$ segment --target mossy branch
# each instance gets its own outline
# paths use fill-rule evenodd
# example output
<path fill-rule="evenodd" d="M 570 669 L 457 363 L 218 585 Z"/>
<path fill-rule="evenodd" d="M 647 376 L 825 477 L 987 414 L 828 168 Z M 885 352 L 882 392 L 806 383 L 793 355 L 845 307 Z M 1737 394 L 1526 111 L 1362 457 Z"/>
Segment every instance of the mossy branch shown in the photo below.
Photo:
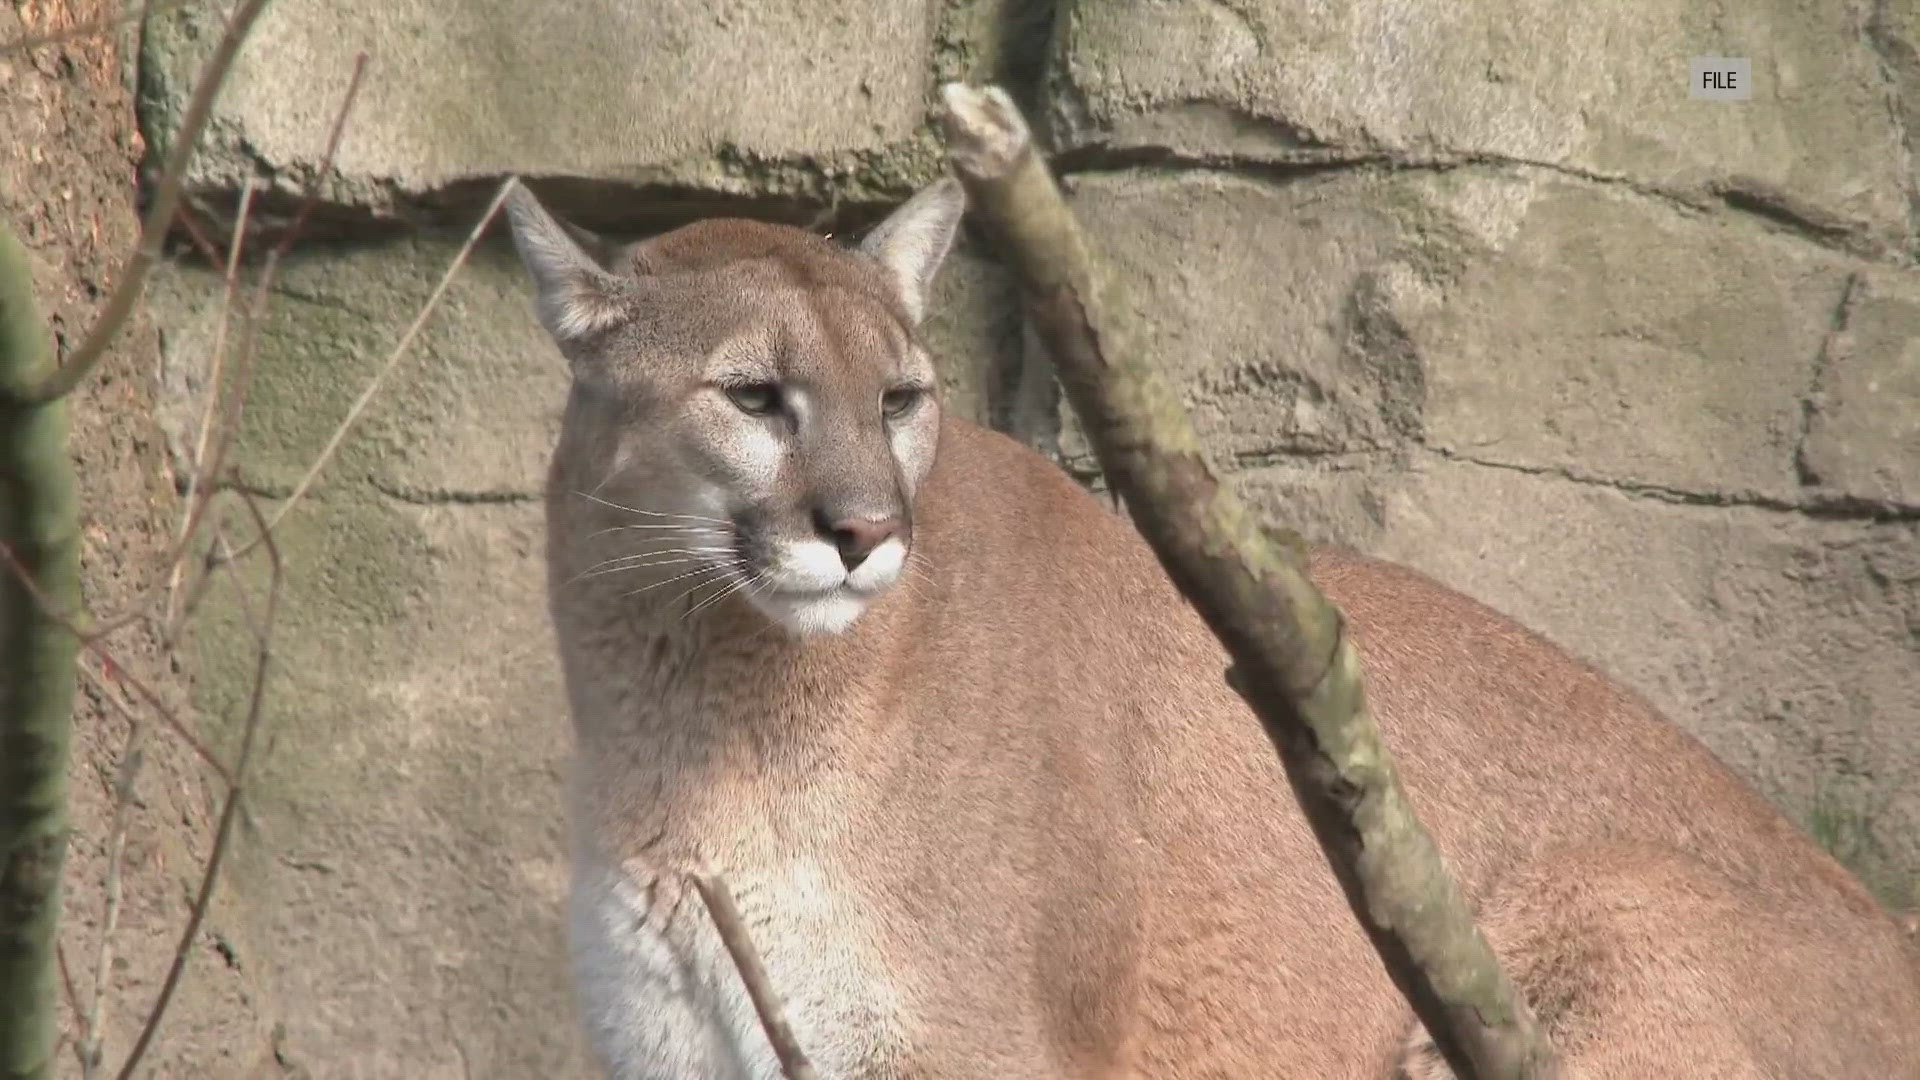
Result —
<path fill-rule="evenodd" d="M 11 391 L 40 384 L 53 368 L 53 356 L 44 325 L 36 313 L 27 252 L 9 226 L 0 222 L 0 557 L 0 739 L 0 1080 L 41 1080 L 52 1075 L 60 998 L 56 990 L 56 932 L 67 832 L 66 797 L 77 640 L 55 613 L 77 611 L 80 598 L 75 478 L 67 450 L 68 413 L 64 400 L 28 405 Z"/>
<path fill-rule="evenodd" d="M 1357 917 L 1393 979 L 1461 1080 L 1538 1080 L 1557 1074 L 1557 1062 L 1526 1005 L 1504 974 L 1434 843 L 1413 812 L 1363 695 L 1360 666 L 1338 610 L 1308 579 L 1297 545 L 1265 531 L 1205 459 L 1185 406 L 1143 348 L 1139 311 L 1093 256 L 1011 100 L 999 88 L 944 87 L 946 135 L 953 163 L 977 214 L 998 236 L 1002 253 L 1021 275 L 1025 307 L 1097 452 L 1101 465 L 1169 575 L 1233 658 L 1229 681 L 1257 714 L 1282 760 L 1293 791 Z"/>
<path fill-rule="evenodd" d="M 0 1080 L 43 1080 L 52 1076 L 59 1024 L 56 974 L 60 888 L 67 844 L 67 785 L 81 601 L 76 484 L 68 449 L 68 397 L 103 357 L 135 306 L 179 204 L 185 170 L 233 60 L 266 0 L 241 0 L 197 83 L 183 124 L 165 161 L 139 240 L 106 304 L 64 364 L 57 362 L 34 304 L 28 253 L 6 223 L 0 223 L 0 768 Z"/>

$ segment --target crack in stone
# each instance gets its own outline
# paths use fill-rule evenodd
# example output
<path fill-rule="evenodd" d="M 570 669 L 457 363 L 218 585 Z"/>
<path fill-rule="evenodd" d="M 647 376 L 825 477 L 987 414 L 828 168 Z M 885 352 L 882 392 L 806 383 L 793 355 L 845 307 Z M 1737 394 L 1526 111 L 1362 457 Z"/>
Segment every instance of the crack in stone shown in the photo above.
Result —
<path fill-rule="evenodd" d="M 1563 480 L 1584 486 L 1604 488 L 1628 495 L 1676 505 L 1753 509 L 1798 515 L 1815 520 L 1891 523 L 1920 522 L 1920 506 L 1842 494 L 1813 494 L 1803 501 L 1783 499 L 1754 492 L 1701 492 L 1644 482 L 1599 476 L 1562 466 L 1524 464 L 1476 457 L 1444 448 L 1427 445 L 1422 448 L 1446 461 Z"/>
<path fill-rule="evenodd" d="M 1050 162 L 1058 176 L 1069 177 L 1123 173 L 1178 175 L 1205 172 L 1227 174 L 1251 180 L 1281 183 L 1332 172 L 1447 172 L 1463 168 L 1534 169 L 1586 183 L 1625 190 L 1683 212 L 1706 213 L 1723 208 L 1760 221 L 1772 229 L 1823 248 L 1866 259 L 1902 263 L 1901 259 L 1867 237 L 1863 227 L 1845 222 L 1748 177 L 1722 180 L 1699 191 L 1653 183 L 1564 163 L 1486 152 L 1427 154 L 1306 147 L 1258 159 L 1229 154 L 1205 154 L 1162 145 L 1118 147 L 1093 142 L 1056 154 Z"/>
<path fill-rule="evenodd" d="M 370 477 L 365 483 L 377 492 L 391 499 L 415 505 L 518 505 L 537 501 L 543 496 L 536 492 L 496 489 L 461 489 L 402 484 Z M 221 484 L 222 489 L 243 492 L 256 498 L 272 501 L 283 501 L 292 495 L 294 485 L 246 479 L 231 479 Z M 183 476 L 175 482 L 181 494 L 185 494 L 185 480 Z"/>
<path fill-rule="evenodd" d="M 273 300 L 290 302 L 340 313 L 367 322 L 373 321 L 372 316 L 364 309 L 339 298 L 282 281 L 276 281 L 270 296 Z"/>
<path fill-rule="evenodd" d="M 1887 85 L 1889 114 L 1908 156 L 1908 238 L 1910 259 L 1920 262 L 1920 130 L 1908 122 L 1905 111 L 1910 106 L 1920 118 L 1920 100 L 1909 103 L 1904 100 L 1908 93 L 1920 98 L 1920 52 L 1913 44 L 1898 37 L 1891 28 L 1891 0 L 1877 0 L 1863 28 L 1869 49 L 1876 57 Z"/>
<path fill-rule="evenodd" d="M 1297 445 L 1286 445 L 1235 450 L 1228 456 L 1232 471 L 1253 470 L 1277 466 L 1301 466 L 1315 471 L 1336 472 L 1364 471 L 1397 454 L 1398 447 L 1383 445 L 1365 445 L 1354 447 L 1325 448 Z"/>
<path fill-rule="evenodd" d="M 1049 163 L 1055 174 L 1064 178 L 1122 173 L 1170 174 L 1201 173 L 1227 173 L 1255 180 L 1286 181 L 1328 172 L 1452 167 L 1448 165 L 1422 165 L 1384 153 L 1350 151 L 1337 148 L 1304 147 L 1257 160 L 1229 154 L 1204 154 L 1162 145 L 1115 147 L 1102 143 L 1082 145 L 1053 155 Z"/>
<path fill-rule="evenodd" d="M 218 483 L 218 490 L 238 492 L 258 499 L 270 501 L 283 501 L 291 495 L 294 486 L 287 484 L 262 483 L 242 478 L 230 478 Z M 183 473 L 176 475 L 174 483 L 176 493 L 183 496 L 188 493 L 188 477 Z"/>
<path fill-rule="evenodd" d="M 1857 271 L 1849 274 L 1843 285 L 1826 334 L 1812 362 L 1808 388 L 1801 398 L 1800 423 L 1795 443 L 1793 459 L 1797 477 L 1802 485 L 1812 487 L 1820 484 L 1821 480 L 1807 456 L 1807 445 L 1812 433 L 1814 421 L 1823 404 L 1824 387 L 1836 353 L 1845 347 L 1844 335 L 1848 329 L 1860 295 L 1863 276 Z"/>
<path fill-rule="evenodd" d="M 1709 189 L 1727 208 L 1757 217 L 1804 239 L 1866 258 L 1884 255 L 1883 248 L 1866 237 L 1864 226 L 1852 224 L 1751 177 L 1737 177 L 1710 185 Z"/>
<path fill-rule="evenodd" d="M 534 502 L 541 498 L 540 493 L 497 489 L 457 489 L 401 484 L 370 478 L 369 485 L 389 498 L 415 505 L 514 505 Z"/>

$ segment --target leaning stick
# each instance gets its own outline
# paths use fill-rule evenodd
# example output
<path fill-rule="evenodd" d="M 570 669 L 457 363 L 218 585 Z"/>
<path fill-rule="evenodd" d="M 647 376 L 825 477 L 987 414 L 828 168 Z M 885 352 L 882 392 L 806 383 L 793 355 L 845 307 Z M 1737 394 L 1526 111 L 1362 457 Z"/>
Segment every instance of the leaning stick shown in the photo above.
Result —
<path fill-rule="evenodd" d="M 758 952 L 751 940 L 729 888 L 720 877 L 689 875 L 703 901 L 723 943 L 740 975 L 763 1028 L 775 1052 L 786 1080 L 816 1080 L 816 1074 L 808 1057 L 800 1047 L 786 1020 L 781 1002 L 771 986 Z"/>
<path fill-rule="evenodd" d="M 1557 1074 L 1556 1060 L 1529 1010 L 1501 969 L 1432 839 L 1413 812 L 1362 692 L 1359 660 L 1345 632 L 1343 616 L 1308 579 L 1299 550 L 1263 529 L 1210 465 L 1180 398 L 1141 345 L 1138 309 L 1125 300 L 1120 280 L 1102 270 L 1030 138 L 1027 125 L 1003 90 L 950 84 L 944 88 L 946 137 L 951 159 L 977 214 L 999 237 L 1001 251 L 1022 277 L 1025 306 L 1098 453 L 1102 467 L 1175 584 L 1213 630 L 1233 659 L 1228 681 L 1256 713 L 1282 760 L 1291 786 L 1351 907 L 1387 969 L 1457 1076 L 1465 1080 L 1539 1080 Z"/>

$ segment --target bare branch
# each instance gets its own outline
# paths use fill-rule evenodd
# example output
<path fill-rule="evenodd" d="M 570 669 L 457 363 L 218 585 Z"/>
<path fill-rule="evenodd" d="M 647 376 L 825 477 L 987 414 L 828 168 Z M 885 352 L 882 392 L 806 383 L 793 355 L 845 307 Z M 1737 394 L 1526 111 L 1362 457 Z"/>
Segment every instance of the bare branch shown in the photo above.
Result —
<path fill-rule="evenodd" d="M 118 1075 L 118 1080 L 130 1080 L 150 1045 L 169 1006 L 210 903 L 230 841 L 260 725 L 265 690 L 272 663 L 272 633 L 278 609 L 283 571 L 280 553 L 252 495 L 240 493 L 269 557 L 269 581 L 265 611 L 259 622 L 255 670 L 238 754 L 231 773 L 232 778 L 216 829 L 214 842 L 186 925 L 179 940 L 171 966 L 137 1039 Z"/>
<path fill-rule="evenodd" d="M 243 352 L 244 371 L 220 427 L 221 437 L 209 459 L 208 444 L 219 407 L 225 399 L 223 383 L 227 336 L 240 287 L 239 271 L 254 190 L 252 182 L 243 190 L 226 261 L 221 313 L 209 366 L 208 396 L 187 480 L 186 503 L 173 551 L 167 557 L 168 573 L 162 637 L 171 642 L 179 630 L 179 587 L 186 554 L 216 491 L 202 479 L 218 475 L 239 426 L 251 374 L 253 329 L 257 326 L 282 259 L 301 232 L 318 202 L 322 179 L 331 173 L 351 112 L 364 82 L 369 55 L 358 53 L 340 104 L 336 110 L 319 166 L 310 176 L 292 223 L 268 257 L 255 294 L 244 318 L 246 348 Z"/>
<path fill-rule="evenodd" d="M 114 798 L 105 885 L 105 907 L 96 954 L 92 998 L 81 1029 L 83 1078 L 89 1080 L 98 1075 L 102 1050 L 102 1017 L 111 995 L 113 943 L 117 931 L 122 902 L 122 877 L 125 845 L 135 785 L 144 760 L 144 745 L 148 729 L 124 703 L 116 700 L 115 706 L 129 718 L 129 730 L 114 787 Z M 117 694 L 107 689 L 108 696 L 117 698 Z"/>
<path fill-rule="evenodd" d="M 1505 975 L 1431 838 L 1415 816 L 1363 696 L 1359 665 L 1339 612 L 1308 579 L 1298 546 L 1264 531 L 1207 461 L 1181 398 L 1147 356 L 1124 285 L 1093 258 L 1011 99 L 1001 89 L 945 86 L 945 132 L 953 163 L 978 215 L 1000 236 L 1002 251 L 1024 279 L 1025 304 L 1109 477 L 1174 583 L 1211 627 L 1234 661 L 1228 680 L 1259 716 L 1285 767 L 1291 786 L 1356 916 L 1395 981 L 1461 1080 L 1550 1077 L 1557 1062 L 1525 1003 Z"/>
<path fill-rule="evenodd" d="M 146 683 L 115 662 L 97 633 L 85 632 L 75 616 L 55 606 L 53 600 L 40 590 L 19 560 L 6 547 L 0 547 L 0 562 L 5 562 L 15 579 L 19 581 L 43 617 L 52 621 L 78 640 L 81 647 L 118 673 L 118 678 L 138 693 L 175 733 L 194 750 L 199 757 L 226 781 L 231 779 L 225 768 Z M 105 680 L 82 664 L 75 664 L 79 672 L 102 688 L 104 697 L 118 708 L 121 704 L 117 696 L 107 692 Z M 138 719 L 127 712 L 130 723 Z"/>
<path fill-rule="evenodd" d="M 178 591 L 186 552 L 212 492 L 202 493 L 202 476 L 206 474 L 207 452 L 222 395 L 227 337 L 239 292 L 239 266 L 253 199 L 258 185 L 255 177 L 250 176 L 241 193 L 226 262 L 221 308 L 206 377 L 207 397 L 186 481 L 182 511 L 173 551 L 167 561 L 166 599 L 162 619 L 163 625 L 171 625 L 177 607 Z"/>
<path fill-rule="evenodd" d="M 230 783 L 232 778 L 227 768 L 146 682 L 115 662 L 101 643 L 85 640 L 82 647 L 100 659 L 103 665 L 111 665 L 119 680 L 135 691 L 174 734 L 179 738 L 224 782 Z M 97 686 L 106 687 L 106 678 L 80 663 L 79 668 L 82 675 Z M 126 711 L 116 695 L 107 694 L 108 700 L 131 721 L 136 719 L 130 711 Z"/>
<path fill-rule="evenodd" d="M 139 244 L 122 269 L 118 283 L 84 339 L 48 379 L 21 395 L 21 404 L 39 404 L 62 397 L 79 385 L 102 357 L 132 311 L 144 287 L 147 274 L 157 257 L 180 201 L 183 178 L 228 71 L 254 21 L 268 0 L 242 0 L 207 62 L 193 91 L 179 132 L 175 135 L 143 226 Z"/>
<path fill-rule="evenodd" d="M 56 953 L 58 970 L 67 1006 L 76 1026 L 80 1024 L 84 1015 L 63 945 L 56 941 Z M 77 1062 L 84 1068 L 85 1064 L 85 1050 L 81 1040 L 75 1038 L 70 1040 L 75 1052 Z"/>
<path fill-rule="evenodd" d="M 178 214 L 176 219 L 194 247 L 209 265 L 219 265 L 221 261 L 218 249 L 194 214 Z M 183 203 L 203 215 L 207 214 L 205 200 L 191 193 L 183 193 Z"/>
<path fill-rule="evenodd" d="M 318 202 L 319 189 L 323 179 L 331 173 L 345 129 L 346 123 L 362 86 L 369 58 L 366 52 L 356 54 L 354 67 L 341 103 L 334 116 L 325 148 L 318 168 L 311 174 L 294 218 L 273 250 L 275 255 L 284 257 L 303 230 Z"/>
<path fill-rule="evenodd" d="M 745 927 L 729 888 L 720 877 L 694 874 L 689 877 L 702 899 L 721 939 L 741 977 L 761 1024 L 779 1060 L 786 1080 L 814 1080 L 816 1073 L 785 1020 L 782 1004 L 771 986 L 759 955 Z"/>
<path fill-rule="evenodd" d="M 280 251 L 270 251 L 242 321 L 241 345 L 238 350 L 233 389 L 217 429 L 217 437 L 207 466 L 201 471 L 211 478 L 225 474 L 227 458 L 238 436 L 240 424 L 249 397 L 258 356 L 254 343 L 280 262 Z M 212 574 L 225 560 L 225 556 L 210 549 L 202 561 L 199 577 L 189 589 L 186 601 L 162 627 L 162 639 L 170 647 L 206 592 Z M 210 511 L 211 501 L 220 489 L 217 485 L 209 484 L 202 487 L 204 502 L 195 510 L 203 516 Z M 187 542 L 196 534 L 199 524 L 198 519 L 187 527 Z M 257 539 L 240 554 L 245 555 L 256 549 Z M 183 557 L 187 546 L 183 543 L 174 557 Z"/>
<path fill-rule="evenodd" d="M 211 479 L 221 474 L 244 413 L 256 357 L 253 342 L 283 258 L 302 231 L 318 201 L 323 178 L 330 173 L 352 108 L 364 81 L 368 55 L 360 53 L 332 123 L 319 166 L 309 177 L 292 223 L 268 255 L 249 302 L 239 316 L 242 330 L 232 393 L 226 393 L 225 364 L 229 334 L 240 289 L 239 271 L 256 184 L 251 181 L 243 188 L 226 257 L 222 306 L 209 366 L 208 397 L 187 478 L 184 511 L 172 546 L 159 564 L 166 568 L 166 580 L 158 590 L 164 597 L 163 611 L 158 620 L 162 640 L 170 647 L 200 598 L 219 559 L 205 559 L 199 579 L 190 587 L 184 606 L 178 599 L 188 553 L 220 489 Z M 155 597 L 143 594 L 125 611 L 103 621 L 93 633 L 104 636 L 131 622 L 146 618 Z M 210 245 L 195 229 L 196 242 L 210 252 Z"/>

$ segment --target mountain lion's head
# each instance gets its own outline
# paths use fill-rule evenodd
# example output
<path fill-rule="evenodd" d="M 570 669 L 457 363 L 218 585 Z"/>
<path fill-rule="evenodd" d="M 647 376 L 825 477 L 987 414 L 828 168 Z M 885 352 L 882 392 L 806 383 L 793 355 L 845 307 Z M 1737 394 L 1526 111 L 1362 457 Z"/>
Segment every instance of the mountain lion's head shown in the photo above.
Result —
<path fill-rule="evenodd" d="M 932 463 L 940 417 L 933 366 L 915 334 L 933 277 L 950 246 L 965 202 L 959 184 L 947 179 L 922 190 L 852 249 L 800 229 L 740 220 L 705 220 L 630 246 L 615 247 L 555 219 L 518 184 L 506 202 L 516 249 L 537 284 L 539 316 L 570 364 L 573 384 L 556 471 L 578 489 L 555 494 L 624 542 L 609 562 L 625 588 L 685 583 L 690 604 L 736 592 L 776 623 L 798 634 L 841 632 L 901 576 L 913 544 L 913 496 Z"/>

